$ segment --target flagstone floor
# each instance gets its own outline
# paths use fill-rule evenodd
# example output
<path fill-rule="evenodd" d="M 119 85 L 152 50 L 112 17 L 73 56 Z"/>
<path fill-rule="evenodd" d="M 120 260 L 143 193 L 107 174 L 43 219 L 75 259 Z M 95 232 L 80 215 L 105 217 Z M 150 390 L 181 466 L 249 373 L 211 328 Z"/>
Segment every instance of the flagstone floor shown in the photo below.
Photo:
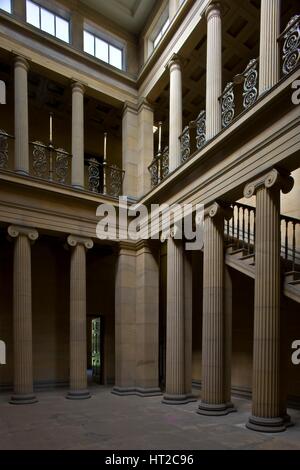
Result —
<path fill-rule="evenodd" d="M 163 405 L 160 398 L 119 397 L 111 394 L 110 389 L 103 387 L 93 387 L 91 391 L 93 395 L 89 401 L 70 401 L 65 399 L 66 391 L 62 390 L 38 392 L 39 401 L 36 405 L 18 406 L 8 404 L 8 395 L 0 394 L 0 450 L 8 450 L 47 449 L 52 450 L 71 449 L 138 450 L 142 449 L 161 450 L 211 450 L 240 449 L 281 450 L 300 449 L 300 411 L 289 410 L 295 426 L 288 429 L 285 433 L 270 435 L 252 432 L 244 427 L 251 410 L 251 402 L 240 399 L 233 400 L 239 412 L 223 417 L 213 418 L 196 415 L 197 403 L 193 403 L 179 407 Z"/>

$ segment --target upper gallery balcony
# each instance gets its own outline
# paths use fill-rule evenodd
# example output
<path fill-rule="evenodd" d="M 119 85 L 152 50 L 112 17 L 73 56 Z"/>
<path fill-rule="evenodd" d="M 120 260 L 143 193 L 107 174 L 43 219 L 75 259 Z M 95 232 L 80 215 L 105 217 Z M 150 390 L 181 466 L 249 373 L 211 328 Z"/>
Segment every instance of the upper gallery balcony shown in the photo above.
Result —
<path fill-rule="evenodd" d="M 122 194 L 123 188 L 124 172 L 122 168 L 122 110 L 109 103 L 98 100 L 80 83 L 71 83 L 47 71 L 32 70 L 25 59 L 2 53 L 0 63 L 0 80 L 4 80 L 7 85 L 6 105 L 1 106 L 0 123 L 0 170 L 6 172 L 14 172 L 48 184 L 69 186 L 84 191 L 115 198 Z"/>
<path fill-rule="evenodd" d="M 184 47 L 169 63 L 168 71 L 162 79 L 159 94 L 154 97 L 154 117 L 156 124 L 155 146 L 156 152 L 149 169 L 152 188 L 157 186 L 199 152 L 220 133 L 232 126 L 251 109 L 255 107 L 256 102 L 279 83 L 299 69 L 300 59 L 300 19 L 298 2 L 293 0 L 281 1 L 281 10 L 275 8 L 274 12 L 264 11 L 261 1 L 239 1 L 233 0 L 221 8 L 215 8 L 213 2 L 206 12 L 206 18 L 202 18 L 202 28 L 191 36 L 188 47 Z M 275 20 L 281 26 L 277 30 L 271 25 L 273 12 Z M 178 119 L 173 119 L 176 112 Z"/>

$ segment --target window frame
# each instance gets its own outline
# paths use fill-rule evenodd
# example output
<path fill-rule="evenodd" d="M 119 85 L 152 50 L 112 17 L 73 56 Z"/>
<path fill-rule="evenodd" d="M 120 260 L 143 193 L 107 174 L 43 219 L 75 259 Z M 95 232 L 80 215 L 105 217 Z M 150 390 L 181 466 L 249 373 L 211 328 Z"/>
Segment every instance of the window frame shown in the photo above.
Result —
<path fill-rule="evenodd" d="M 83 27 L 83 52 L 108 65 L 116 69 L 121 71 L 125 71 L 126 66 L 125 55 L 125 46 L 123 46 L 112 39 L 108 39 L 104 34 L 102 35 L 95 33 L 88 29 L 89 28 Z M 96 39 L 105 43 L 108 47 L 108 61 L 104 60 L 100 58 L 96 55 Z M 117 67 L 110 62 L 110 50 L 111 46 L 121 52 L 121 67 Z M 85 39 L 84 37 L 86 33 L 93 37 L 93 47 L 94 53 L 92 54 L 85 50 Z"/>
<path fill-rule="evenodd" d="M 62 16 L 63 15 L 58 14 L 54 11 L 52 11 L 48 8 L 40 4 L 33 0 L 26 0 L 26 23 L 32 27 L 33 27 L 46 34 L 60 41 L 65 44 L 71 44 L 71 23 L 70 19 Z M 34 25 L 27 20 L 27 5 L 29 2 L 39 8 L 39 27 Z M 42 23 L 42 10 L 54 16 L 54 34 L 52 34 L 47 31 L 46 31 L 41 27 Z M 57 36 L 57 18 L 61 20 L 62 20 L 68 24 L 68 41 L 64 40 Z"/>

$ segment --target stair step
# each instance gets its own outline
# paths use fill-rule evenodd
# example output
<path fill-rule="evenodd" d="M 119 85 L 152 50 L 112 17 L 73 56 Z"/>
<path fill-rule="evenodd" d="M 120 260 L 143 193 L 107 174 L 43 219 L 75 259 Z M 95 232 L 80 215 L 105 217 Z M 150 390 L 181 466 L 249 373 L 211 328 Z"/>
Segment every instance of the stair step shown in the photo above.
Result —
<path fill-rule="evenodd" d="M 249 254 L 244 256 L 240 259 L 242 260 L 245 260 L 254 259 L 255 255 L 256 254 Z"/>
<path fill-rule="evenodd" d="M 247 251 L 244 249 L 238 249 L 231 251 L 229 249 L 229 254 L 233 256 L 239 255 L 243 255 L 240 257 L 243 257 L 247 255 Z"/>
<path fill-rule="evenodd" d="M 300 272 L 294 271 L 289 272 L 285 273 L 285 278 L 288 283 L 295 281 L 299 281 L 300 279 Z"/>
<path fill-rule="evenodd" d="M 289 285 L 295 286 L 300 285 L 300 280 L 296 280 L 288 282 Z"/>

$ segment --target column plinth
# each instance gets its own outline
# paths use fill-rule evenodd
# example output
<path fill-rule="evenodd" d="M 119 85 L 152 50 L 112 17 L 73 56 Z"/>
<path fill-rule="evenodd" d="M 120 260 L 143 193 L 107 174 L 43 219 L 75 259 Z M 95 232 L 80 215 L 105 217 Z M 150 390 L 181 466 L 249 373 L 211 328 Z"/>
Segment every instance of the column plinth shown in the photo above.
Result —
<path fill-rule="evenodd" d="M 19 56 L 14 59 L 14 88 L 15 104 L 14 102 L 15 109 L 14 113 L 15 117 L 15 171 L 24 175 L 29 175 L 29 135 L 28 112 L 28 77 L 29 63 L 22 57 Z"/>
<path fill-rule="evenodd" d="M 32 294 L 31 271 L 31 242 L 38 240 L 38 232 L 30 228 L 15 226 L 8 227 L 8 234 L 15 240 L 14 245 L 14 249 L 13 300 L 13 320 L 14 342 L 14 393 L 10 402 L 12 404 L 32 404 L 38 402 L 33 391 L 33 375 L 32 352 Z"/>
<path fill-rule="evenodd" d="M 231 365 L 226 363 L 225 312 L 225 298 L 224 294 L 225 284 L 224 239 L 224 216 L 230 218 L 232 212 L 228 211 L 228 216 L 225 211 L 216 203 L 206 211 L 205 225 L 204 244 L 203 302 L 203 329 L 202 352 L 202 399 L 199 405 L 198 414 L 213 416 L 220 416 L 228 414 L 236 410 L 231 402 L 229 402 L 230 396 L 228 396 L 228 371 L 225 369 Z"/>
<path fill-rule="evenodd" d="M 191 394 L 191 383 L 188 392 L 187 390 L 186 345 L 185 341 L 186 337 L 186 315 L 185 308 L 191 302 L 189 298 L 185 296 L 185 280 L 184 276 L 185 270 L 185 265 L 184 248 L 182 240 L 175 240 L 176 232 L 174 228 L 169 235 L 168 239 L 167 270 L 167 347 L 166 370 L 166 389 L 163 400 L 163 404 L 174 405 L 182 405 L 196 400 Z"/>
<path fill-rule="evenodd" d="M 182 81 L 181 60 L 177 55 L 173 55 L 167 66 L 170 72 L 170 112 L 169 119 L 169 168 L 170 172 L 174 171 L 181 163 L 181 144 L 179 138 L 182 132 Z"/>
<path fill-rule="evenodd" d="M 83 85 L 77 81 L 72 84 L 72 186 L 78 189 L 84 189 L 84 95 L 85 89 Z"/>
<path fill-rule="evenodd" d="M 281 359 L 281 275 L 280 264 L 281 244 L 280 221 L 280 191 L 289 192 L 293 186 L 293 181 L 291 177 L 282 177 L 276 169 L 247 186 L 244 193 L 245 197 L 251 197 L 256 193 L 257 204 L 256 215 L 255 259 L 256 261 L 255 274 L 254 336 L 252 414 L 247 424 L 247 428 L 255 431 L 275 433 L 284 431 L 289 424 L 289 420 L 286 411 L 286 406 L 283 402 L 281 384 L 282 380 Z"/>
<path fill-rule="evenodd" d="M 68 399 L 77 400 L 87 399 L 91 397 L 87 386 L 87 349 L 86 326 L 86 250 L 90 249 L 94 246 L 92 240 L 74 236 L 68 236 L 68 244 L 72 247 L 70 273 L 70 390 L 67 396 Z"/>
<path fill-rule="evenodd" d="M 219 3 L 211 3 L 206 11 L 207 25 L 207 67 L 206 71 L 207 75 L 206 88 L 206 140 L 208 141 L 217 135 L 222 129 L 222 125 L 221 108 L 219 98 L 222 93 L 222 31 L 221 8 Z"/>

